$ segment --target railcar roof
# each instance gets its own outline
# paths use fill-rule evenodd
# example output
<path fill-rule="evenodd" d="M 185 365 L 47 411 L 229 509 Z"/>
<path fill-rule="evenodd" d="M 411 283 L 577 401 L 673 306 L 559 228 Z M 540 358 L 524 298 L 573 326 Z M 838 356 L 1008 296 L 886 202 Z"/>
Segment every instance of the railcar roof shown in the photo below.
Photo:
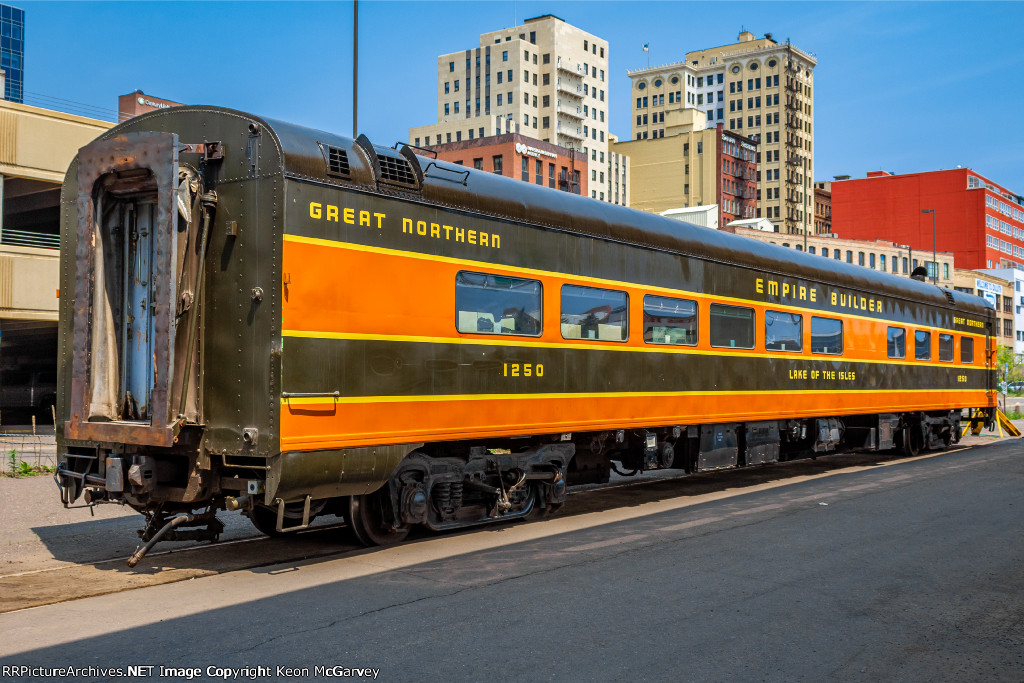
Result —
<path fill-rule="evenodd" d="M 931 284 L 695 225 L 435 159 L 412 147 L 403 154 L 393 148 L 371 145 L 378 155 L 415 160 L 419 185 L 406 191 L 389 187 L 389 192 L 409 199 L 525 223 L 737 265 L 768 273 L 820 282 L 948 308 L 947 290 Z M 130 130 L 147 130 L 146 122 L 156 118 L 194 117 L 216 113 L 244 117 L 261 123 L 278 141 L 283 161 L 282 173 L 293 177 L 374 191 L 378 188 L 377 162 L 370 159 L 368 139 L 357 139 L 219 107 L 185 106 L 144 114 L 107 131 L 107 136 Z M 350 179 L 340 180 L 329 175 L 325 147 L 333 147 L 346 152 L 350 168 Z M 959 308 L 983 313 L 992 306 L 982 298 L 959 292 L 950 292 Z"/>

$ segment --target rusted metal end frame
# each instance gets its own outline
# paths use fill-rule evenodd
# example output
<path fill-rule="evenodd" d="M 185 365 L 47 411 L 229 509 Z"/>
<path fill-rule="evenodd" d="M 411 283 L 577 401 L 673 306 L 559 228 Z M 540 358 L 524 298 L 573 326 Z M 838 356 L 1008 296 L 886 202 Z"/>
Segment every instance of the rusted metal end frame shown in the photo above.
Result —
<path fill-rule="evenodd" d="M 78 173 L 78 213 L 75 292 L 73 322 L 73 352 L 69 420 L 64 424 L 67 439 L 172 447 L 181 425 L 172 412 L 170 403 L 171 363 L 174 336 L 171 316 L 175 310 L 174 289 L 175 255 L 174 244 L 177 222 L 176 190 L 178 166 L 178 137 L 173 133 L 146 132 L 125 134 L 91 143 L 80 150 Z M 155 230 L 156 253 L 152 271 L 154 282 L 154 328 L 153 353 L 155 369 L 151 400 L 151 423 L 89 422 L 91 334 L 95 272 L 94 253 L 99 222 L 97 200 L 101 195 L 100 180 L 113 174 L 115 189 L 126 193 L 155 191 L 156 195 L 157 222 Z"/>

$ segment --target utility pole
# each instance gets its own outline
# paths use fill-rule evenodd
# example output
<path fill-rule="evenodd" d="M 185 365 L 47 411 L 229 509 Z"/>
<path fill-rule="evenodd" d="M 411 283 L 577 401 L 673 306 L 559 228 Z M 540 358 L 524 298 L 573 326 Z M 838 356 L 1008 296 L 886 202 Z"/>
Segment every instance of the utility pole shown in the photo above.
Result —
<path fill-rule="evenodd" d="M 358 135 L 358 125 L 357 121 L 358 111 L 358 0 L 354 0 L 354 17 L 353 40 L 353 134 L 352 136 L 354 140 Z"/>

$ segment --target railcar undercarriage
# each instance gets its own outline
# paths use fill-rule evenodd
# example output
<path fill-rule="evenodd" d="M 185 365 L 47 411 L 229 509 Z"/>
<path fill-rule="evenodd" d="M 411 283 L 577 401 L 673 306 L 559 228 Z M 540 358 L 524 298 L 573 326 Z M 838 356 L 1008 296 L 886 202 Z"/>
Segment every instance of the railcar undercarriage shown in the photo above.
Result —
<path fill-rule="evenodd" d="M 923 450 L 941 450 L 960 440 L 960 410 L 628 429 L 497 440 L 482 445 L 465 442 L 424 444 L 407 455 L 382 487 L 368 494 L 264 503 L 266 467 L 229 471 L 215 461 L 203 469 L 198 458 L 156 449 L 115 453 L 98 450 L 69 454 L 55 476 L 66 507 L 84 494 L 86 504 L 123 503 L 146 515 L 147 525 L 138 533 L 145 544 L 129 562 L 133 566 L 157 541 L 217 540 L 224 526 L 216 517 L 217 510 L 241 510 L 263 534 L 276 536 L 306 528 L 316 516 L 333 514 L 343 518 L 361 544 L 388 545 L 403 541 L 416 525 L 440 532 L 502 521 L 539 518 L 557 512 L 565 502 L 568 486 L 609 481 L 611 471 L 627 476 L 654 469 L 675 469 L 691 473 L 775 463 L 842 452 L 893 451 L 913 457 Z"/>

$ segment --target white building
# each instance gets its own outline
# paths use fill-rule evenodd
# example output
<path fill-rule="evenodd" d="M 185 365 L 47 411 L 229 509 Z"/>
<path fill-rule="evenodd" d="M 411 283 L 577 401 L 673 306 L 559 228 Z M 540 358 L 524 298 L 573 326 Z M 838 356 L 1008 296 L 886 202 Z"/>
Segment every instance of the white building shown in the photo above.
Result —
<path fill-rule="evenodd" d="M 660 213 L 661 216 L 716 230 L 719 228 L 719 208 L 717 204 L 709 204 L 700 206 L 668 209 Z"/>
<path fill-rule="evenodd" d="M 437 62 L 437 122 L 409 129 L 409 143 L 419 146 L 429 146 L 506 133 L 518 133 L 570 149 L 583 151 L 588 157 L 589 186 L 592 198 L 627 205 L 621 174 L 626 169 L 609 158 L 609 104 L 608 43 L 550 14 L 526 20 L 522 25 L 482 34 L 479 47 L 441 55 Z M 620 173 L 611 172 L 618 166 Z"/>
<path fill-rule="evenodd" d="M 1003 297 L 1003 305 L 1004 311 L 1009 312 L 1006 306 L 1008 302 L 1012 306 L 1015 336 L 1014 343 L 1014 353 L 1019 354 L 1024 354 L 1024 284 L 1024 270 L 1016 268 L 985 269 L 981 272 L 1006 280 L 1013 283 L 1012 291 L 1004 291 L 999 294 Z"/>
<path fill-rule="evenodd" d="M 765 232 L 774 233 L 774 225 L 768 219 L 762 218 L 751 218 L 749 219 L 740 219 L 729 222 L 727 226 L 734 227 L 746 228 Z"/>

